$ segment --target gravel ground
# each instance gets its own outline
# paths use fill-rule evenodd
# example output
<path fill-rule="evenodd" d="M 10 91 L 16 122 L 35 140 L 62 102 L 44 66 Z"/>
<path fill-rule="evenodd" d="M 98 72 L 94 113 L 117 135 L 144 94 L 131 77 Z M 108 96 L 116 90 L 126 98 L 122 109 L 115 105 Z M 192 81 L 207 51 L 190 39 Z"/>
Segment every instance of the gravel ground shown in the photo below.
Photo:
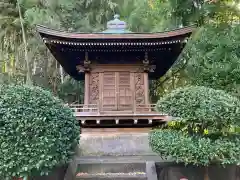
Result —
<path fill-rule="evenodd" d="M 111 155 L 115 156 L 132 155 L 155 155 L 151 150 L 148 143 L 148 134 L 146 133 L 141 133 L 139 134 L 127 134 L 108 136 L 95 135 L 89 136 L 82 136 L 80 142 L 79 146 L 78 155 L 83 156 L 98 156 Z"/>

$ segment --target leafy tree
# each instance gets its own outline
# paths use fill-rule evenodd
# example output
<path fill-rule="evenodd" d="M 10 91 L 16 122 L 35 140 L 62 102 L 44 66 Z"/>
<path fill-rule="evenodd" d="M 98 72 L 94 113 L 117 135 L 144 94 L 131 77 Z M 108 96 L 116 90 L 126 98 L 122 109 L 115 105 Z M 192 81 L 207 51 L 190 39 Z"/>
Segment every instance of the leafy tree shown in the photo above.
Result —
<path fill-rule="evenodd" d="M 238 5 L 238 0 L 218 0 L 214 1 L 198 0 L 191 0 L 193 1 L 185 0 L 153 0 L 154 3 L 153 3 L 157 10 L 161 11 L 162 5 L 164 5 L 168 2 L 168 6 L 166 6 L 166 11 L 167 9 L 168 13 L 164 13 L 164 15 L 171 19 L 174 23 L 175 20 L 175 25 L 178 26 L 185 26 L 190 25 L 194 23 L 198 25 L 199 26 L 201 26 L 207 23 L 220 23 L 224 22 L 227 23 L 231 23 L 234 18 L 238 18 L 239 17 L 239 13 L 237 5 Z"/>
<path fill-rule="evenodd" d="M 187 63 L 185 67 L 184 71 L 186 75 L 191 82 L 190 84 L 207 86 L 212 88 L 225 90 L 233 93 L 239 97 L 240 89 L 239 79 L 240 75 L 240 26 L 221 25 L 216 27 L 214 26 L 208 26 L 203 28 L 199 35 L 197 39 L 189 45 L 185 52 L 181 61 L 185 61 Z"/>
<path fill-rule="evenodd" d="M 61 24 L 61 19 L 58 14 L 62 15 L 61 11 L 65 11 L 69 13 L 73 7 L 68 4 L 73 1 L 54 1 L 54 3 L 40 1 L 24 0 L 15 1 L 5 0 L 1 4 L 0 16 L 5 17 L 7 14 L 9 18 L 0 25 L 0 29 L 2 29 L 1 38 L 5 41 L 1 41 L 1 47 L 0 65 L 2 66 L 1 71 L 7 79 L 8 83 L 12 80 L 22 78 L 26 83 L 27 77 L 31 76 L 34 84 L 40 85 L 45 88 L 50 89 L 52 88 L 56 93 L 56 89 L 60 73 L 60 69 L 54 58 L 47 51 L 45 46 L 41 41 L 35 29 L 35 24 L 43 24 L 55 28 L 60 28 Z M 28 63 L 25 61 L 26 57 L 23 52 L 26 52 L 25 48 L 27 45 Z M 21 26 L 25 31 L 25 38 L 22 38 L 23 32 Z M 18 10 L 21 10 L 22 19 L 21 17 L 20 19 Z M 23 43 L 23 39 L 25 39 L 26 43 Z M 19 9 L 17 6 L 19 1 Z M 24 25 L 22 27 L 20 22 Z M 11 81 L 14 83 L 17 81 Z"/>
<path fill-rule="evenodd" d="M 6 179 L 14 177 L 24 177 L 29 176 L 42 175 L 48 172 L 57 166 L 67 164 L 74 152 L 78 142 L 80 130 L 76 120 L 72 112 L 69 108 L 64 106 L 62 101 L 52 96 L 52 94 L 37 87 L 18 86 L 8 85 L 0 85 L 0 146 L 0 177 Z"/>
<path fill-rule="evenodd" d="M 27 70 L 26 78 L 26 82 L 29 86 L 30 85 L 32 84 L 31 75 L 29 61 L 29 59 L 27 47 L 27 43 L 26 34 L 23 22 L 22 13 L 20 4 L 19 0 L 17 0 L 17 6 L 19 14 L 20 21 L 22 34 L 22 38 L 24 47 L 24 54 Z"/>
<path fill-rule="evenodd" d="M 176 20 L 175 27 L 185 24 L 177 20 L 178 18 L 187 20 L 186 26 L 187 25 L 194 23 L 202 26 L 198 28 L 172 68 L 162 77 L 156 82 L 157 86 L 156 95 L 161 96 L 178 87 L 182 87 L 188 84 L 208 86 L 213 88 L 222 89 L 233 92 L 234 94 L 238 95 L 239 91 L 239 84 L 237 80 L 238 76 L 238 63 L 239 55 L 238 51 L 239 37 L 239 26 L 238 26 L 240 18 L 238 7 L 238 1 L 230 0 L 232 1 L 197 1 L 201 4 L 200 8 L 193 11 L 184 11 L 192 7 L 195 1 L 161 1 L 156 0 L 154 4 L 154 11 L 164 11 L 160 8 L 167 3 L 169 5 L 164 9 L 169 10 L 170 15 L 163 13 L 165 15 L 174 23 L 174 18 Z M 189 12 L 189 14 L 182 14 L 181 11 Z M 189 6 L 183 6 L 184 3 L 189 3 Z M 200 16 L 196 16 L 196 12 Z M 204 21 L 201 23 L 198 21 Z"/>
<path fill-rule="evenodd" d="M 11 68 L 8 68 L 10 63 L 13 59 L 13 54 L 15 54 L 18 50 L 18 48 L 17 48 L 19 44 L 22 40 L 22 38 L 20 34 L 21 30 L 21 26 L 20 25 L 18 9 L 16 7 L 16 3 L 15 5 L 13 1 L 7 0 L 5 0 L 0 2 L 0 33 L 0 50 L 1 54 L 0 56 L 1 70 L 3 73 L 7 72 Z"/>

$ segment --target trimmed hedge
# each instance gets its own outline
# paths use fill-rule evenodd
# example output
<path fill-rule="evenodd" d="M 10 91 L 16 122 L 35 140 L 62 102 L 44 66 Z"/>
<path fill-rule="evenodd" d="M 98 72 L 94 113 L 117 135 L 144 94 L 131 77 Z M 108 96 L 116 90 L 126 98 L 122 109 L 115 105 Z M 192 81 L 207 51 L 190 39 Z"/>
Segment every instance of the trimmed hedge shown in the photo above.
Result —
<path fill-rule="evenodd" d="M 232 125 L 240 125 L 240 106 L 239 99 L 221 90 L 217 90 L 201 86 L 189 86 L 191 87 L 180 88 L 173 91 L 162 98 L 158 102 L 156 107 L 157 111 L 161 112 L 166 113 L 174 117 L 177 117 L 185 121 L 190 124 L 191 123 L 200 124 L 204 126 L 203 128 L 211 127 L 215 130 L 220 131 L 224 128 L 228 128 Z"/>
<path fill-rule="evenodd" d="M 47 173 L 57 166 L 60 166 L 66 164 L 74 153 L 79 140 L 80 129 L 76 120 L 72 112 L 69 108 L 64 106 L 62 101 L 57 98 L 53 97 L 51 93 L 43 90 L 37 87 L 18 86 L 10 85 L 0 85 L 0 155 L 0 177 L 5 177 L 5 179 L 12 177 L 17 177 L 42 175 Z"/>
<path fill-rule="evenodd" d="M 150 133 L 149 140 L 150 145 L 153 151 L 158 153 L 161 157 L 169 157 L 173 159 L 178 163 L 182 162 L 186 164 L 200 165 L 207 166 L 210 164 L 215 163 L 224 165 L 229 164 L 236 164 L 240 165 L 240 136 L 234 136 L 230 138 L 226 137 L 221 137 L 215 140 L 207 137 L 201 137 L 191 136 L 174 130 L 166 129 L 164 130 L 155 130 Z"/>
<path fill-rule="evenodd" d="M 173 158 L 177 162 L 181 162 L 187 164 L 202 165 L 207 166 L 213 163 L 224 164 L 240 164 L 240 137 L 238 131 L 233 131 L 233 127 L 239 124 L 240 120 L 240 104 L 238 99 L 221 90 L 216 90 L 200 86 L 191 86 L 188 87 L 177 89 L 162 98 L 158 101 L 156 109 L 161 112 L 166 113 L 176 118 L 160 129 L 153 130 L 149 136 L 149 142 L 154 152 L 158 153 L 160 156 Z"/>

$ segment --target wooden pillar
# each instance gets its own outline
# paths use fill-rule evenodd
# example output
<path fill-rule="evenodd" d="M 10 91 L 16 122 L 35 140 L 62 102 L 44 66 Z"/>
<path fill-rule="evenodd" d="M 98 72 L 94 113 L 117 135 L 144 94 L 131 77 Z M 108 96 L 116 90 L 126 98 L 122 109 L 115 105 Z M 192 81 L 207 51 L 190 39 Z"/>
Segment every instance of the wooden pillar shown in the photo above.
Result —
<path fill-rule="evenodd" d="M 84 96 L 84 104 L 87 105 L 89 104 L 89 98 L 90 84 L 90 73 L 89 72 L 85 72 L 85 80 L 84 85 L 85 83 Z"/>
<path fill-rule="evenodd" d="M 136 110 L 136 103 L 135 88 L 135 78 L 134 74 L 136 73 L 131 72 L 130 75 L 130 86 L 132 94 L 132 110 L 134 114 Z"/>
<path fill-rule="evenodd" d="M 91 102 L 89 102 L 90 93 L 89 95 L 90 91 L 90 67 L 91 61 L 89 61 L 88 54 L 87 50 L 85 53 L 84 67 L 85 75 L 85 81 L 84 85 L 85 83 L 84 96 L 84 104 L 87 105 Z"/>
<path fill-rule="evenodd" d="M 145 99 L 145 104 L 149 104 L 150 103 L 149 100 L 149 86 L 148 73 L 146 72 L 144 72 L 144 85 Z"/>
<path fill-rule="evenodd" d="M 103 85 L 104 81 L 103 83 L 104 79 L 103 81 L 104 74 L 105 73 L 101 72 L 99 74 L 99 96 L 98 107 L 100 112 L 104 111 L 103 110 L 103 95 L 104 91 L 103 93 L 104 89 L 103 91 Z"/>
<path fill-rule="evenodd" d="M 145 103 L 146 105 L 150 103 L 149 100 L 149 81 L 148 79 L 149 65 L 148 52 L 145 52 L 145 56 L 143 61 L 144 69 L 144 75 L 143 73 L 144 77 L 144 85 L 145 99 Z"/>

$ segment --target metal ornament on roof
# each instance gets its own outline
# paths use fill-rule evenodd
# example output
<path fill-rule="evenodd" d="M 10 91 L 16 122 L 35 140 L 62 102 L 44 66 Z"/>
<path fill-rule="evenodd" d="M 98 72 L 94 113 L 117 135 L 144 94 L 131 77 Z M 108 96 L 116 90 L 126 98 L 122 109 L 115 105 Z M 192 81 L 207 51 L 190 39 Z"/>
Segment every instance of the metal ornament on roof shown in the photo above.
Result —
<path fill-rule="evenodd" d="M 107 28 L 110 29 L 126 29 L 127 27 L 127 26 L 126 22 L 119 20 L 120 16 L 117 14 L 115 15 L 114 16 L 114 20 L 109 21 L 107 24 Z"/>
<path fill-rule="evenodd" d="M 115 15 L 114 16 L 114 20 L 108 21 L 107 26 L 107 30 L 106 30 L 101 33 L 115 33 L 113 34 L 118 33 L 131 33 L 131 31 L 127 30 L 127 23 L 123 21 L 122 22 L 119 18 L 121 17 L 117 14 Z"/>

